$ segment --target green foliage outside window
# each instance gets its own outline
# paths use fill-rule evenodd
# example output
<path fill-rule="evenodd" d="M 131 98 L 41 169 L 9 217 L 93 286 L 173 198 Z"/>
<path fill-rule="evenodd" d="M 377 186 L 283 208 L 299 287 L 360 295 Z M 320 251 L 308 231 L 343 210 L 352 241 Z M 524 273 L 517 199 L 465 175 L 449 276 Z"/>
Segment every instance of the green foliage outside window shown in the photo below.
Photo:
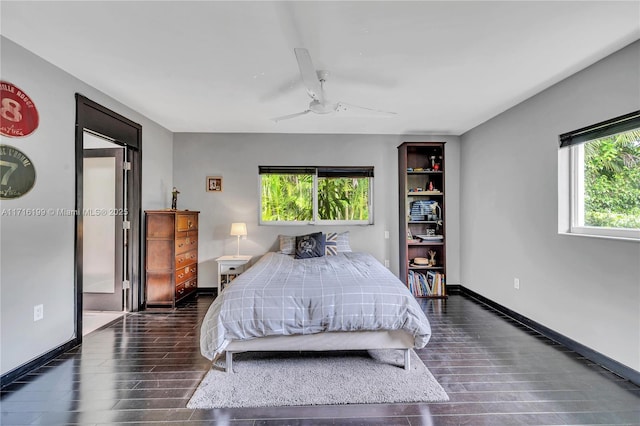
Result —
<path fill-rule="evenodd" d="M 313 183 L 314 175 L 290 174 L 261 174 L 261 217 L 263 222 L 274 221 L 299 221 L 308 222 L 313 220 Z M 369 178 L 323 177 L 318 179 L 318 220 L 353 220 L 364 221 L 369 220 Z"/>
<path fill-rule="evenodd" d="M 584 186 L 585 196 L 584 209 L 586 226 L 592 226 L 618 228 L 640 228 L 640 128 L 631 131 L 592 141 L 585 144 L 584 151 Z"/>
<path fill-rule="evenodd" d="M 368 198 L 369 190 L 369 178 L 318 178 L 318 207 L 319 219 L 324 220 L 369 220 L 369 202 Z"/>
<path fill-rule="evenodd" d="M 263 221 L 311 221 L 313 214 L 313 175 L 283 174 L 261 174 L 262 197 L 261 216 Z"/>

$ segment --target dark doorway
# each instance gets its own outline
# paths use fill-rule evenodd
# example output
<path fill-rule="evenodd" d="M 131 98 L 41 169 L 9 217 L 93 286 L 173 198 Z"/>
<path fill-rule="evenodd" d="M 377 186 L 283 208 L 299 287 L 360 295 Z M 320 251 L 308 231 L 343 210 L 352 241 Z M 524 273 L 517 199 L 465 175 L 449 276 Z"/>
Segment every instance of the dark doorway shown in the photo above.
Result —
<path fill-rule="evenodd" d="M 141 255 L 141 139 L 142 126 L 78 94 L 76 98 L 76 209 L 78 213 L 76 219 L 76 339 L 79 344 L 82 339 L 82 315 L 84 309 L 137 311 L 143 306 L 142 285 L 140 281 Z M 114 196 L 114 207 L 93 206 L 91 188 L 85 188 L 85 158 L 104 159 L 103 172 L 113 166 L 113 190 L 122 194 Z M 97 266 L 86 258 L 85 247 L 96 243 L 86 239 L 84 222 L 91 223 L 96 215 L 104 215 L 115 220 L 99 225 L 113 231 L 113 241 L 108 243 L 110 251 L 114 252 L 113 261 L 101 266 Z M 85 142 L 87 135 L 95 136 L 113 148 L 103 150 L 86 149 Z M 101 273 L 105 273 L 104 282 L 113 281 L 113 290 L 95 286 Z M 85 290 L 92 294 L 85 298 Z M 84 280 L 93 275 L 85 285 Z M 89 151 L 96 151 L 96 155 L 90 154 Z M 116 197 L 122 200 L 116 203 Z"/>

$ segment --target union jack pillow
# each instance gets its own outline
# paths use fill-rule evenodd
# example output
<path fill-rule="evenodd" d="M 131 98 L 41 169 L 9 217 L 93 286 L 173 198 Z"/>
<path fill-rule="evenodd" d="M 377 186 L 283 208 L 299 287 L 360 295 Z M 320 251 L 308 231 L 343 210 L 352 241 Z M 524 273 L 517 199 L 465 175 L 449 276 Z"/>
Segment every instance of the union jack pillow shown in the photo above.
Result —
<path fill-rule="evenodd" d="M 343 252 L 352 252 L 349 242 L 349 233 L 347 230 L 346 232 L 338 233 L 334 232 L 325 234 L 325 255 L 330 256 L 336 255 Z"/>

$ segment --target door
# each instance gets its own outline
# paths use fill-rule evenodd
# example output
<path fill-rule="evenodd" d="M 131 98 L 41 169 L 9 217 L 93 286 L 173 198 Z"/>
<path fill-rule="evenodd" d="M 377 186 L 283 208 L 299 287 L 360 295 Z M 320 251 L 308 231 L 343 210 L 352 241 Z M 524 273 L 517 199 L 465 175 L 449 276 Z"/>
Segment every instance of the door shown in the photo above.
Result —
<path fill-rule="evenodd" d="M 123 270 L 127 277 L 122 283 L 124 295 L 119 305 L 124 312 L 136 312 L 144 308 L 144 284 L 140 272 L 142 263 L 141 252 L 141 225 L 142 211 L 141 207 L 142 169 L 142 126 L 123 116 L 81 95 L 76 93 L 75 154 L 76 176 L 76 199 L 75 208 L 78 212 L 76 219 L 75 235 L 76 239 L 75 259 L 75 335 L 71 343 L 75 345 L 81 344 L 83 339 L 83 316 L 85 309 L 83 260 L 84 256 L 84 213 L 85 208 L 84 195 L 84 150 L 88 148 L 120 148 L 131 166 L 124 183 L 124 197 L 127 201 L 126 220 L 129 225 L 125 235 L 123 231 L 126 250 L 123 254 Z M 89 134 L 110 142 L 108 145 L 92 146 L 85 145 Z M 117 292 L 114 287 L 113 293 L 115 301 Z M 120 280 L 113 284 L 120 286 Z M 114 272 L 114 277 L 119 274 Z"/>
<path fill-rule="evenodd" d="M 83 309 L 99 311 L 122 311 L 124 307 L 123 281 L 126 277 L 126 237 L 123 225 L 126 221 L 125 185 L 124 148 L 100 148 L 98 149 L 84 149 L 83 162 L 83 194 L 84 200 L 83 213 L 82 268 L 83 280 Z"/>

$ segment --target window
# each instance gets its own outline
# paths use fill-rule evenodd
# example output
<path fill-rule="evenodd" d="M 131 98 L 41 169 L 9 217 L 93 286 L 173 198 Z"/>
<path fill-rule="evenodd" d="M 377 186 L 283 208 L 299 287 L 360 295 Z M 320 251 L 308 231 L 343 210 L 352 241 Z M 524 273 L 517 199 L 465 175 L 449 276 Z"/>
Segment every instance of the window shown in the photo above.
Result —
<path fill-rule="evenodd" d="M 261 201 L 260 224 L 373 224 L 372 205 L 373 167 L 282 167 L 260 166 L 259 170 L 261 191 L 260 195 Z"/>
<path fill-rule="evenodd" d="M 561 147 L 569 149 L 569 227 L 568 232 L 578 234 L 622 238 L 640 239 L 640 111 L 631 114 L 561 135 L 560 139 Z"/>

